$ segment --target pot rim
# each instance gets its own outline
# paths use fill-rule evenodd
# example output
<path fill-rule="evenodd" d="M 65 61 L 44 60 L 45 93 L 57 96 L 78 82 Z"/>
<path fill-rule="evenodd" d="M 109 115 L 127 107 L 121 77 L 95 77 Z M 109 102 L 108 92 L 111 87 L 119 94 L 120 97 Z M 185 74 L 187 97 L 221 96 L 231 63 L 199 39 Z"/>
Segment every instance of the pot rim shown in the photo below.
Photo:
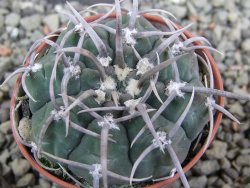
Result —
<path fill-rule="evenodd" d="M 37 164 L 33 157 L 28 150 L 19 140 L 14 129 L 16 125 L 15 116 L 15 110 L 16 98 L 21 85 L 21 74 L 20 74 L 13 89 L 10 106 L 10 116 L 11 126 L 14 138 L 20 150 L 23 155 L 29 162 L 33 168 L 53 182 L 63 187 L 72 188 L 76 188 L 78 187 L 62 180 L 55 176 L 50 173 Z M 210 52 L 206 49 L 201 49 L 198 51 L 204 52 L 207 56 L 211 65 L 213 74 L 214 76 L 214 80 L 215 88 L 220 90 L 224 90 L 223 85 L 222 79 L 217 65 Z M 189 163 L 184 166 L 183 170 L 185 173 L 191 169 L 198 161 L 204 153 L 205 143 Z M 147 188 L 162 188 L 176 181 L 179 177 L 179 173 L 176 173 L 174 176 L 166 180 L 161 181 L 146 187 Z M 222 113 L 216 112 L 212 134 L 212 137 L 209 144 L 210 145 L 217 131 L 219 126 L 222 119 Z M 165 25 L 165 23 L 162 18 L 155 15 L 146 14 L 142 15 L 148 20 L 152 22 L 159 23 Z M 86 22 L 91 22 L 101 17 L 104 14 L 99 14 L 97 15 L 85 17 Z M 36 50 L 37 53 L 41 52 L 47 45 L 43 42 Z M 218 96 L 218 103 L 220 106 L 224 106 L 224 97 Z M 184 34 L 188 39 L 194 36 L 189 31 L 185 31 Z M 193 45 L 201 45 L 201 42 L 194 42 Z M 116 14 L 111 14 L 108 18 L 114 18 Z M 28 61 L 25 63 L 28 64 Z"/>

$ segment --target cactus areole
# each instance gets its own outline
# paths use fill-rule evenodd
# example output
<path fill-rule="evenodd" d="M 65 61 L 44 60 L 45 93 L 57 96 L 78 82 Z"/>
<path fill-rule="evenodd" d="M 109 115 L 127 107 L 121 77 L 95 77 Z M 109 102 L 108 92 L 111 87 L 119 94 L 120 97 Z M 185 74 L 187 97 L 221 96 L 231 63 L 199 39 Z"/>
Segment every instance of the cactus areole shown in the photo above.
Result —
<path fill-rule="evenodd" d="M 115 5 L 110 5 L 111 11 L 105 14 L 84 18 L 68 3 L 70 13 L 65 14 L 70 18 L 69 24 L 58 33 L 54 33 L 35 42 L 27 56 L 29 61 L 20 72 L 24 72 L 17 83 L 12 99 L 11 116 L 13 132 L 21 150 L 34 167 L 54 181 L 65 187 L 74 187 L 74 185 L 85 187 L 118 187 L 124 185 L 149 185 L 156 187 L 160 187 L 173 181 L 180 176 L 184 186 L 189 187 L 183 174 L 193 166 L 201 156 L 216 132 L 221 119 L 220 112 L 214 119 L 214 113 L 217 108 L 216 103 L 223 107 L 221 78 L 216 65 L 206 48 L 213 50 L 207 40 L 202 37 L 192 37 L 186 30 L 189 26 L 180 28 L 169 19 L 162 16 L 155 16 L 147 14 L 158 10 L 138 11 L 138 2 L 134 0 L 132 11 L 120 8 L 120 2 L 116 0 Z M 16 98 L 20 93 L 20 84 L 29 99 L 30 116 L 32 124 L 30 142 L 24 142 L 17 130 L 15 106 L 17 102 Z M 204 146 L 196 153 L 194 159 L 190 159 L 182 169 L 181 164 L 186 160 L 192 144 L 202 132 L 205 126 L 209 127 L 209 121 L 212 127 L 208 139 L 203 142 Z M 71 184 L 63 181 L 54 176 L 48 174 L 58 171 L 42 163 L 43 158 L 54 163 L 71 178 Z M 35 160 L 31 157 L 24 145 L 30 147 Z M 214 99 L 214 95 L 220 96 Z"/>

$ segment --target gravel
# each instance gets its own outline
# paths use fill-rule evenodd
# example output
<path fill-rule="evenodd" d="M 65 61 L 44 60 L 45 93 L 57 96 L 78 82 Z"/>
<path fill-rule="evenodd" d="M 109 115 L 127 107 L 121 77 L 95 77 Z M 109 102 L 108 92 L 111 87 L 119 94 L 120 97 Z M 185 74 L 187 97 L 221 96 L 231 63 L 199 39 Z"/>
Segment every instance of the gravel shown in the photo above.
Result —
<path fill-rule="evenodd" d="M 42 16 L 38 14 L 36 14 L 34 15 L 25 17 L 21 19 L 20 23 L 23 28 L 27 31 L 31 31 L 36 29 L 39 28 L 40 24 L 41 26 Z"/>
<path fill-rule="evenodd" d="M 225 54 L 223 57 L 217 54 L 213 53 L 223 77 L 225 89 L 243 94 L 250 93 L 250 27 L 250 0 L 181 0 L 146 0 L 142 2 L 141 8 L 161 8 L 172 12 L 178 18 L 176 22 L 186 25 L 191 22 L 195 23 L 190 30 L 195 34 L 204 36 L 210 40 L 213 46 Z M 242 101 L 226 100 L 227 109 L 235 115 L 240 120 L 241 124 L 237 125 L 224 117 L 215 139 L 212 144 L 198 163 L 187 175 L 191 187 L 208 188 L 250 188 L 250 139 L 249 135 L 250 131 L 250 102 L 246 103 Z M 11 48 L 12 54 L 5 56 L 0 56 L 0 77 L 1 83 L 16 67 L 20 67 L 23 59 L 33 41 L 45 34 L 45 30 L 54 31 L 66 21 L 65 16 L 59 15 L 56 12 L 65 10 L 65 5 L 61 1 L 58 3 L 46 0 L 41 1 L 37 0 L 29 1 L 16 0 L 12 1 L 8 0 L 0 0 L 0 46 Z M 0 176 L 3 176 L 7 183 L 14 187 L 51 188 L 57 187 L 45 178 L 33 171 L 27 161 L 22 157 L 15 144 L 11 132 L 9 118 L 9 108 L 11 93 L 11 89 L 15 83 L 15 77 L 4 88 L 0 89 Z M 79 10 L 84 8 L 76 1 L 72 2 Z M 178 181 L 174 183 L 173 188 L 180 188 L 182 184 Z M 129 7 L 131 5 L 126 1 Z"/>
<path fill-rule="evenodd" d="M 11 13 L 7 15 L 5 19 L 5 24 L 8 26 L 14 27 L 18 26 L 18 25 L 20 21 L 20 15 L 15 13 Z"/>

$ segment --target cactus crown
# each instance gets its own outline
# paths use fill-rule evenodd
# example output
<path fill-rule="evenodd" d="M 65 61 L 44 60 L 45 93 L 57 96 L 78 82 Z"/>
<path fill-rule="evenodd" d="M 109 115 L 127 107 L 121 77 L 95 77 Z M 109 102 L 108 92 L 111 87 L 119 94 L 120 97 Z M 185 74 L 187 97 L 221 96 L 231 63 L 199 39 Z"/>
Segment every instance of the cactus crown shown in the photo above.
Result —
<path fill-rule="evenodd" d="M 215 110 L 219 110 L 234 120 L 238 122 L 230 113 L 216 103 L 213 96 L 222 96 L 249 100 L 249 97 L 239 96 L 227 92 L 216 90 L 213 85 L 213 75 L 209 60 L 204 52 L 197 49 L 209 49 L 217 52 L 204 37 L 185 38 L 184 32 L 190 25 L 180 29 L 173 21 L 174 17 L 168 12 L 161 10 L 138 10 L 138 0 L 134 0 L 132 10 L 128 11 L 120 6 L 121 1 L 115 0 L 115 4 L 99 4 L 92 6 L 81 12 L 77 12 L 68 2 L 69 12 L 65 14 L 70 20 L 66 28 L 36 41 L 29 51 L 25 61 L 29 58 L 29 65 L 19 69 L 9 76 L 22 72 L 22 87 L 29 99 L 29 107 L 32 114 L 32 140 L 28 143 L 20 137 L 21 142 L 32 148 L 35 159 L 48 170 L 58 170 L 46 167 L 39 160 L 44 157 L 58 164 L 76 184 L 81 185 L 80 179 L 84 178 L 92 187 L 99 187 L 99 183 L 105 187 L 135 182 L 158 181 L 166 179 L 177 170 L 185 187 L 189 187 L 180 164 L 185 160 L 192 142 L 202 130 L 209 121 L 211 131 L 213 127 L 213 115 Z M 82 15 L 98 5 L 110 7 L 110 11 L 97 17 L 88 23 Z M 146 19 L 148 13 L 152 13 L 163 19 L 167 25 L 161 25 Z M 37 55 L 36 50 L 42 43 L 46 43 L 48 47 L 41 53 Z M 205 45 L 194 45 L 194 41 L 201 41 Z M 204 80 L 204 74 L 209 78 L 208 84 Z M 211 138 L 211 133 L 207 140 L 207 145 Z M 56 41 L 52 40 L 54 36 L 58 37 Z"/>

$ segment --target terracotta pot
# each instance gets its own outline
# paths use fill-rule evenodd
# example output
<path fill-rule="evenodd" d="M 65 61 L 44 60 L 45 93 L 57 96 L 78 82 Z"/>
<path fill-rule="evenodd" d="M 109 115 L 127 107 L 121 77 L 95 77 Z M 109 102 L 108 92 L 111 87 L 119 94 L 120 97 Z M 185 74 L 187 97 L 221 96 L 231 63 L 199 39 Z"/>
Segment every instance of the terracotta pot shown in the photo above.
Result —
<path fill-rule="evenodd" d="M 11 126 L 13 131 L 13 135 L 16 142 L 21 152 L 24 156 L 29 162 L 33 168 L 46 177 L 55 183 L 63 187 L 72 188 L 77 188 L 76 186 L 62 180 L 56 177 L 47 171 L 37 164 L 30 153 L 28 148 L 21 144 L 18 138 L 14 129 L 18 125 L 19 119 L 16 111 L 15 113 L 16 98 L 19 94 L 19 90 L 21 85 L 21 75 L 20 75 L 13 90 L 12 98 L 11 99 L 10 114 Z M 207 56 L 211 64 L 212 69 L 214 77 L 215 87 L 216 89 L 223 90 L 223 85 L 220 73 L 218 68 L 213 58 L 208 50 L 204 49 L 199 51 L 204 52 Z M 174 177 L 154 184 L 146 187 L 148 188 L 160 188 L 167 187 L 179 178 L 178 172 Z M 184 172 L 188 171 L 196 164 L 203 154 L 204 146 L 203 146 L 189 163 L 183 168 Z M 222 118 L 222 113 L 216 113 L 214 121 L 214 127 L 212 133 L 212 140 L 216 133 Z M 144 17 L 150 21 L 153 22 L 159 23 L 164 25 L 164 21 L 160 18 L 156 16 L 146 14 Z M 102 16 L 101 14 L 100 15 L 92 16 L 85 18 L 88 23 L 97 19 Z M 218 97 L 218 105 L 224 106 L 224 97 Z M 42 51 L 46 46 L 46 44 L 41 44 L 36 51 L 38 53 Z M 194 36 L 190 32 L 186 31 L 184 33 L 187 38 Z M 200 45 L 200 42 L 195 42 L 194 45 Z M 109 17 L 115 17 L 114 14 Z M 28 64 L 28 62 L 25 63 Z"/>

